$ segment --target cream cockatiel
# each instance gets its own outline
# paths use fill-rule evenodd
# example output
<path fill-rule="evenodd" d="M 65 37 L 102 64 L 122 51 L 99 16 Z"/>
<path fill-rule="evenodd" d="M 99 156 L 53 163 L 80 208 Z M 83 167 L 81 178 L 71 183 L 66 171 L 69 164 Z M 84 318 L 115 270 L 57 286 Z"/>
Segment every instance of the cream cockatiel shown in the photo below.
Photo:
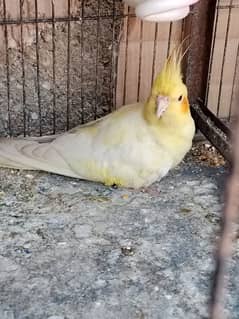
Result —
<path fill-rule="evenodd" d="M 79 126 L 63 134 L 32 139 L 28 138 L 19 139 L 7 138 L 0 139 L 0 167 L 31 170 L 41 170 L 72 177 L 99 182 L 109 185 L 115 185 L 136 188 L 145 187 L 160 179 L 179 163 L 190 149 L 195 129 L 194 122 L 191 116 L 187 94 L 187 87 L 182 83 L 181 68 L 182 53 L 180 48 L 174 50 L 172 54 L 167 60 L 162 70 L 155 80 L 149 97 L 146 103 L 138 103 L 124 106 L 112 113 L 102 118 L 84 125 Z"/>

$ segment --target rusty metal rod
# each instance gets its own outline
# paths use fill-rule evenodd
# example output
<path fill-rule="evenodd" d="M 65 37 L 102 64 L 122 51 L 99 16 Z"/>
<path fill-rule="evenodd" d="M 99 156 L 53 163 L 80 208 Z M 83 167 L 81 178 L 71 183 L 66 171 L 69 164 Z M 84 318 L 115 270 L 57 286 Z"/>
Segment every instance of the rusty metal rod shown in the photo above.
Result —
<path fill-rule="evenodd" d="M 197 102 L 191 105 L 191 109 L 192 115 L 197 125 L 200 130 L 205 136 L 228 161 L 231 161 L 231 144 L 230 139 L 231 131 L 208 109 L 204 106 L 200 99 Z"/>
<path fill-rule="evenodd" d="M 116 41 L 115 36 L 115 21 L 116 9 L 116 5 L 115 1 L 117 0 L 113 0 L 113 9 L 112 28 L 112 41 L 111 45 L 112 45 L 111 51 L 112 49 L 111 62 L 111 69 L 114 70 L 115 70 L 115 48 L 116 50 L 115 41 Z M 116 75 L 114 71 L 111 72 L 111 77 L 110 90 L 111 100 L 112 100 L 109 106 L 109 112 L 112 112 L 114 108 L 115 110 L 116 104 Z"/>
<path fill-rule="evenodd" d="M 26 85 L 25 66 L 25 61 L 24 42 L 23 23 L 21 23 L 20 28 L 21 50 L 21 58 L 22 76 L 22 95 L 23 113 L 23 124 L 24 136 L 26 136 Z M 22 22 L 23 18 L 23 10 L 24 0 L 20 0 L 19 4 L 20 8 L 20 19 Z"/>
<path fill-rule="evenodd" d="M 42 133 L 42 113 L 41 94 L 41 88 L 40 81 L 41 83 L 40 76 L 40 56 L 39 52 L 40 48 L 39 39 L 39 27 L 37 22 L 35 25 L 35 31 L 36 41 L 35 45 L 36 57 L 36 83 L 37 95 L 38 107 L 39 125 L 39 134 L 41 137 Z M 35 20 L 38 21 L 38 0 L 35 0 Z"/>
<path fill-rule="evenodd" d="M 216 260 L 216 268 L 213 281 L 212 292 L 211 306 L 210 313 L 210 319 L 222 319 L 224 318 L 223 314 L 225 298 L 226 281 L 225 277 L 227 268 L 227 264 L 232 254 L 233 243 L 234 237 L 233 228 L 234 224 L 238 222 L 239 212 L 239 117 L 238 115 L 236 126 L 233 137 L 232 142 L 233 146 L 232 157 L 232 167 L 230 176 L 227 183 L 226 190 L 226 202 L 223 217 L 222 227 L 218 250 Z"/>
<path fill-rule="evenodd" d="M 95 102 L 93 107 L 94 119 L 95 121 L 97 118 L 97 113 L 99 98 L 99 91 L 98 93 L 99 87 L 99 59 L 100 41 L 100 14 L 101 0 L 98 0 L 97 3 L 97 22 L 96 41 L 96 45 L 95 64 Z"/>
<path fill-rule="evenodd" d="M 84 102 L 83 85 L 84 69 L 83 71 L 84 61 L 84 23 L 85 19 L 84 14 L 84 0 L 82 0 L 81 5 L 81 22 L 80 37 L 81 41 L 80 42 L 80 65 L 80 92 L 81 110 L 81 123 L 84 123 Z"/>
<path fill-rule="evenodd" d="M 8 38 L 8 28 L 6 23 L 7 19 L 6 2 L 6 0 L 4 0 L 3 3 L 3 15 L 5 24 L 4 29 L 4 33 L 5 51 L 5 59 L 6 81 L 7 97 L 7 101 L 8 119 L 8 129 L 10 137 L 12 135 L 11 118 L 10 91 L 10 66 L 9 57 Z"/>
<path fill-rule="evenodd" d="M 68 19 L 67 26 L 67 74 L 66 93 L 66 113 L 67 111 L 66 118 L 66 127 L 68 131 L 70 127 L 70 121 L 71 101 L 71 90 L 70 85 L 71 79 L 70 75 L 71 69 L 71 25 L 70 20 L 69 21 Z M 68 0 L 68 15 L 69 19 L 70 19 L 71 13 L 71 0 Z"/>
<path fill-rule="evenodd" d="M 56 36 L 55 17 L 55 0 L 52 0 L 52 94 L 53 112 L 53 134 L 57 133 L 56 132 Z"/>
<path fill-rule="evenodd" d="M 43 17 L 38 17 L 36 18 L 23 18 L 22 23 L 25 24 L 32 24 L 39 23 L 37 24 L 44 23 L 52 23 L 52 19 L 50 16 L 49 18 Z M 100 15 L 100 19 L 106 19 L 112 20 L 110 19 L 115 18 L 115 20 L 120 19 L 127 17 L 135 17 L 135 13 L 130 13 L 128 14 L 116 14 L 115 16 L 111 15 L 103 15 L 105 14 Z M 81 21 L 81 16 L 73 16 L 69 17 L 57 17 L 55 18 L 55 22 L 66 22 L 70 21 L 73 22 L 77 22 Z M 13 24 L 20 25 L 21 21 L 18 19 L 13 19 L 9 18 L 5 20 L 0 20 L 0 25 Z M 98 16 L 97 18 L 96 14 L 91 16 L 85 16 L 84 19 L 86 21 L 97 21 Z"/>

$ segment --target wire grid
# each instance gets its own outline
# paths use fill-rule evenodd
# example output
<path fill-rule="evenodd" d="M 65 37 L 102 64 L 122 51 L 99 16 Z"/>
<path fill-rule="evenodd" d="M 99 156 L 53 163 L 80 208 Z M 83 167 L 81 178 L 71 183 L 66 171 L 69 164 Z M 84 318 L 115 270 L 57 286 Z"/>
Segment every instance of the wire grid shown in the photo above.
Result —
<path fill-rule="evenodd" d="M 68 129 L 77 124 L 87 122 L 112 111 L 115 105 L 116 87 L 117 44 L 121 22 L 124 16 L 121 9 L 123 4 L 118 0 L 110 0 L 108 6 L 104 11 L 104 2 L 100 0 L 76 2 L 72 0 L 62 1 L 15 0 L 15 14 L 9 13 L 12 1 L 4 0 L 0 4 L 0 25 L 3 40 L 2 51 L 4 58 L 1 62 L 1 69 L 4 80 L 4 84 L 0 93 L 1 98 L 0 105 L 5 117 L 2 119 L 3 127 L 9 135 L 49 134 Z M 59 61 L 59 27 L 65 28 L 64 55 L 64 64 Z M 44 49 L 43 36 L 46 28 L 47 34 L 48 51 L 45 57 L 42 53 Z M 32 37 L 31 50 L 32 59 L 29 59 L 29 47 L 26 42 L 29 35 L 29 29 Z M 60 4 L 68 3 L 65 9 L 66 16 L 58 13 Z M 78 48 L 78 65 L 74 65 L 73 56 Z M 43 69 L 43 62 L 46 57 L 51 60 L 48 66 Z M 43 2 L 47 4 L 47 12 L 41 13 Z M 16 44 L 12 46 L 14 32 L 16 33 L 15 40 Z M 78 37 L 78 46 L 76 50 L 75 37 Z M 60 68 L 64 68 L 64 72 L 58 75 Z M 44 89 L 47 81 L 48 92 Z"/>
<path fill-rule="evenodd" d="M 54 133 L 68 129 L 80 123 L 84 123 L 102 116 L 110 112 L 116 107 L 128 103 L 146 99 L 152 83 L 155 76 L 173 47 L 183 39 L 185 21 L 163 24 L 150 24 L 155 29 L 151 43 L 151 57 L 152 63 L 149 69 L 145 62 L 149 57 L 142 56 L 146 46 L 149 42 L 145 36 L 147 25 L 136 18 L 133 10 L 126 6 L 123 8 L 121 1 L 117 0 L 109 1 L 108 10 L 103 10 L 105 4 L 100 0 L 90 1 L 97 8 L 89 10 L 89 1 L 81 1 L 77 12 L 73 11 L 74 0 L 63 1 L 68 4 L 65 10 L 66 16 L 57 14 L 59 2 L 50 0 L 47 13 L 42 14 L 40 7 L 41 3 L 37 0 L 15 0 L 18 8 L 14 17 L 7 9 L 9 0 L 3 0 L 0 15 L 0 25 L 4 31 L 4 43 L 5 67 L 3 76 L 5 80 L 0 107 L 6 111 L 3 126 L 8 135 L 41 135 Z M 58 63 L 58 46 L 57 29 L 59 25 L 64 25 L 66 29 L 64 70 L 59 88 L 59 69 L 64 65 Z M 139 23 L 140 35 L 138 41 L 138 58 L 137 65 L 131 65 L 130 60 L 131 35 L 136 31 L 132 26 L 132 22 Z M 80 40 L 78 44 L 79 48 L 78 68 L 76 81 L 72 80 L 72 71 L 76 68 L 72 56 L 74 52 L 74 28 L 76 24 Z M 91 40 L 86 38 L 91 33 L 95 34 L 94 53 L 93 60 L 86 59 L 88 42 Z M 26 44 L 27 31 L 30 26 L 34 36 L 32 48 L 34 57 L 30 62 L 28 48 Z M 43 27 L 47 26 L 51 45 L 50 50 L 42 45 L 42 37 Z M 43 50 L 50 51 L 51 62 L 46 73 L 42 66 Z M 104 48 L 102 28 L 106 20 L 110 23 L 108 40 Z M 105 73 L 102 69 L 102 60 L 109 60 L 107 79 L 107 90 L 102 88 L 102 84 L 105 80 Z M 13 49 L 10 42 L 13 31 L 17 26 L 20 30 L 18 34 L 18 45 Z M 20 62 L 16 68 L 12 68 L 12 62 L 18 54 L 17 49 L 20 54 Z M 167 30 L 167 39 L 162 43 L 161 38 L 163 25 Z M 13 73 L 20 71 L 17 91 Z M 119 40 L 120 48 L 124 50 L 124 57 L 118 62 Z M 31 12 L 26 15 L 26 5 L 31 2 Z M 105 51 L 107 45 L 109 46 L 106 59 L 102 56 L 101 51 Z M 137 91 L 136 95 L 129 90 L 133 82 L 136 87 L 132 89 Z M 46 95 L 44 86 L 46 81 L 50 87 Z M 92 74 L 90 81 L 85 79 L 90 73 Z M 89 23 L 95 24 L 90 32 Z M 120 29 L 123 24 L 122 36 L 120 38 Z M 135 81 L 132 81 L 132 75 L 136 76 Z"/>
<path fill-rule="evenodd" d="M 124 11 L 120 0 L 111 0 L 108 11 L 101 10 L 105 4 L 101 0 L 93 1 L 96 6 L 95 10 L 88 11 L 88 2 L 82 0 L 78 12 L 73 12 L 74 0 L 67 0 L 66 16 L 56 14 L 59 2 L 50 1 L 51 7 L 47 15 L 39 14 L 39 0 L 15 0 L 19 7 L 19 12 L 15 17 L 8 14 L 7 7 L 9 1 L 3 0 L 0 15 L 0 23 L 4 36 L 4 46 L 5 68 L 4 73 L 5 85 L 1 108 L 6 108 L 6 112 L 4 128 L 10 135 L 48 134 L 67 129 L 79 123 L 87 122 L 103 115 L 124 104 L 146 99 L 152 82 L 166 57 L 172 48 L 184 38 L 185 32 L 185 20 L 178 22 L 166 24 L 151 24 L 150 39 L 145 35 L 149 24 L 137 21 L 133 11 L 125 5 Z M 239 9 L 239 0 L 218 1 L 215 21 L 206 98 L 207 106 L 219 117 L 233 119 L 238 98 L 238 89 L 237 81 L 239 70 L 239 34 L 233 34 L 231 39 L 231 33 L 235 26 L 235 15 Z M 42 25 L 48 25 L 51 29 L 52 61 L 50 67 L 52 73 L 48 77 L 51 94 L 43 97 L 43 82 L 41 56 L 41 39 Z M 11 68 L 11 47 L 9 43 L 12 31 L 11 26 L 20 26 L 19 49 L 21 56 L 21 102 L 12 97 L 15 93 L 15 83 L 11 79 L 14 72 Z M 59 98 L 57 75 L 59 68 L 57 64 L 58 40 L 56 27 L 63 23 L 66 27 L 66 52 L 64 82 L 61 86 L 62 93 L 65 97 L 64 101 Z M 104 74 L 100 65 L 102 46 L 102 26 L 105 20 L 110 21 L 109 38 L 111 39 L 110 52 L 108 90 L 102 94 L 102 85 Z M 34 28 L 35 38 L 35 54 L 34 71 L 35 75 L 31 79 L 34 92 L 27 90 L 27 74 L 29 70 L 27 59 L 27 49 L 25 44 L 26 28 L 29 24 Z M 95 35 L 95 52 L 91 66 L 87 70 L 84 49 L 87 45 L 87 36 L 84 27 L 88 23 L 96 24 L 93 31 Z M 79 48 L 78 76 L 76 81 L 72 81 L 72 71 L 74 67 L 72 42 L 74 25 L 77 24 L 80 35 Z M 217 43 L 221 43 L 219 29 L 223 21 L 224 27 L 223 49 Z M 24 12 L 24 7 L 30 1 L 32 5 L 32 14 L 27 16 Z M 119 27 L 123 23 L 123 32 L 118 49 Z M 89 85 L 85 79 L 85 73 L 93 73 Z M 229 65 L 231 70 L 229 82 L 226 82 Z M 232 40 L 237 49 L 232 52 Z M 37 109 L 31 110 L 31 104 L 37 105 Z M 119 61 L 117 70 L 117 54 L 119 50 Z M 87 86 L 95 87 L 89 92 Z M 29 98 L 29 93 L 34 95 L 33 99 Z M 59 109 L 59 105 L 65 104 L 63 108 Z M 224 21 L 220 20 L 223 13 Z M 143 55 L 147 49 L 147 56 Z M 133 45 L 136 50 L 132 51 Z"/>
<path fill-rule="evenodd" d="M 206 93 L 206 103 L 211 110 L 219 117 L 231 121 L 235 118 L 236 110 L 239 100 L 239 93 L 238 95 L 239 88 L 237 79 L 239 75 L 239 23 L 238 19 L 239 7 L 239 0 L 218 0 L 216 9 L 214 27 L 213 41 L 212 41 L 210 62 L 209 67 L 207 88 Z"/>

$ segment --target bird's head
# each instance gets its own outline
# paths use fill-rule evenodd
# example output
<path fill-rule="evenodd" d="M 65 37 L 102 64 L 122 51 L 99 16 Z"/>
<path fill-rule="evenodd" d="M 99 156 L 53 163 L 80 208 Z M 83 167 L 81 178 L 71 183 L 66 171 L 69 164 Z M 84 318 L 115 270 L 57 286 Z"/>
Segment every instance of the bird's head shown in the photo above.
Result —
<path fill-rule="evenodd" d="M 181 118 L 190 113 L 187 89 L 185 85 L 182 80 L 181 65 L 181 61 L 183 56 L 181 46 L 174 50 L 170 56 L 167 60 L 163 68 L 156 78 L 152 88 L 150 96 L 147 101 L 144 108 L 144 116 L 147 121 L 152 124 L 156 124 L 160 122 L 163 118 L 170 118 L 171 121 L 175 118 Z"/>

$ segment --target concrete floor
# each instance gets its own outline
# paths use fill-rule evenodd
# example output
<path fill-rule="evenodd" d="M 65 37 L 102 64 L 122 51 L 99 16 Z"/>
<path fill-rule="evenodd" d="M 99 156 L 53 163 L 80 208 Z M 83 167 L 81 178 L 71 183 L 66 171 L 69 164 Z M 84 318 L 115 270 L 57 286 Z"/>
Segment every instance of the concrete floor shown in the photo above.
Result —
<path fill-rule="evenodd" d="M 206 319 L 210 285 L 214 267 L 213 254 L 218 236 L 222 204 L 222 194 L 227 171 L 223 166 L 213 167 L 199 163 L 189 156 L 186 161 L 161 181 L 143 192 L 124 189 L 112 189 L 98 184 L 37 172 L 19 172 L 0 169 L 1 186 L 0 190 L 0 319 L 6 319 L 167 319 Z M 230 275 L 229 292 L 227 296 L 227 309 L 228 319 L 239 319 L 239 266 L 239 241 L 237 241 L 233 258 L 230 264 Z"/>

